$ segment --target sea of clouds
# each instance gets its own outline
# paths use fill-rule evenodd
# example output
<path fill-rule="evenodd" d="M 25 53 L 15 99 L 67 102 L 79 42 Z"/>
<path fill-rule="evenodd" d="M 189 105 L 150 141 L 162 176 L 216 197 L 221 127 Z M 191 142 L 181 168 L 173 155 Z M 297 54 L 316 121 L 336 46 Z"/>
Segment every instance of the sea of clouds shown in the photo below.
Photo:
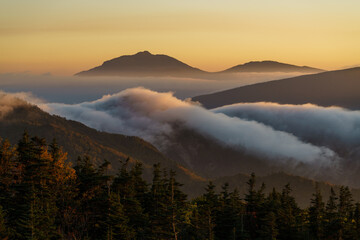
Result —
<path fill-rule="evenodd" d="M 247 153 L 277 164 L 286 164 L 291 161 L 312 166 L 319 169 L 340 169 L 333 172 L 341 172 L 342 163 L 349 164 L 349 156 L 353 162 L 359 154 L 360 144 L 360 111 L 352 111 L 337 107 L 322 107 L 310 104 L 300 105 L 283 105 L 275 103 L 240 103 L 209 110 L 190 100 L 182 100 L 175 97 L 172 92 L 158 92 L 139 87 L 127 89 L 115 94 L 104 95 L 101 99 L 76 104 L 50 103 L 44 102 L 34 97 L 30 94 L 22 93 L 12 94 L 0 93 L 0 116 L 4 116 L 19 102 L 14 100 L 20 98 L 35 104 L 45 111 L 77 121 L 81 122 L 97 130 L 128 135 L 138 136 L 152 143 L 161 150 L 166 149 L 170 138 L 177 130 L 177 126 L 181 126 L 213 140 L 227 147 L 246 151 Z"/>
<path fill-rule="evenodd" d="M 99 130 L 108 132 L 139 136 L 163 149 L 161 137 L 170 135 L 174 132 L 173 124 L 179 124 L 195 131 L 207 137 L 212 138 L 225 145 L 234 148 L 244 149 L 250 153 L 271 159 L 282 160 L 293 159 L 299 162 L 319 164 L 333 164 L 337 157 L 336 153 L 328 147 L 315 145 L 300 139 L 292 132 L 288 132 L 284 129 L 277 129 L 270 125 L 254 119 L 228 115 L 218 110 L 208 110 L 190 101 L 177 99 L 171 92 L 161 93 L 142 88 L 132 88 L 110 95 L 104 96 L 99 100 L 77 104 L 67 104 L 51 103 L 38 105 L 45 111 L 78 121 Z"/>

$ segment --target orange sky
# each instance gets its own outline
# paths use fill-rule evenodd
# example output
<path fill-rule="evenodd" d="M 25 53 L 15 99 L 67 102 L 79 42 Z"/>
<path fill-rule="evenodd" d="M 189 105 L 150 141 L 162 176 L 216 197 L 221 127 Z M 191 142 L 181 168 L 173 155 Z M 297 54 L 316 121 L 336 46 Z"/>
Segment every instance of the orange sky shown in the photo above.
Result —
<path fill-rule="evenodd" d="M 148 50 L 153 53 L 162 53 L 172 56 L 193 66 L 210 71 L 222 70 L 234 65 L 254 60 L 273 60 L 300 65 L 307 65 L 327 69 L 335 69 L 360 64 L 360 0 L 319 0 L 315 1 L 305 0 L 195 0 L 170 1 L 166 0 L 134 0 L 130 1 L 106 0 L 102 1 L 94 0 L 60 1 L 38 0 L 26 1 L 0 0 L 0 73 L 30 71 L 34 73 L 52 72 L 53 74 L 68 75 L 99 65 L 104 61 L 125 54 L 133 54 L 139 51 Z"/>

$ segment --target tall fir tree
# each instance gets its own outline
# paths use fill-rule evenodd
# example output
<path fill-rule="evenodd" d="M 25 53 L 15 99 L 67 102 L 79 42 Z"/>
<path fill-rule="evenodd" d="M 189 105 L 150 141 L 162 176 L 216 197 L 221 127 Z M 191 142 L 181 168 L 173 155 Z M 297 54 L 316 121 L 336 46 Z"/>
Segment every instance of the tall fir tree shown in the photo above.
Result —
<path fill-rule="evenodd" d="M 251 239 L 257 239 L 260 233 L 263 226 L 264 214 L 263 208 L 264 209 L 263 203 L 264 205 L 265 200 L 264 196 L 265 184 L 262 184 L 259 190 L 256 190 L 256 177 L 254 173 L 252 173 L 247 183 L 248 187 L 248 191 L 245 195 L 246 209 L 246 224 L 245 226 L 246 230 L 243 237 Z"/>
<path fill-rule="evenodd" d="M 325 207 L 319 187 L 316 184 L 315 192 L 312 199 L 311 200 L 311 204 L 309 208 L 309 225 L 310 233 L 313 237 L 314 239 L 319 240 L 323 238 L 324 234 L 324 223 Z"/>
<path fill-rule="evenodd" d="M 129 170 L 130 166 L 129 165 L 130 158 L 125 160 L 119 170 L 119 172 L 115 178 L 111 187 L 113 192 L 119 194 L 121 203 L 124 207 L 124 211 L 129 220 L 128 226 L 133 229 L 136 233 L 136 237 L 140 239 L 144 238 L 149 231 L 147 221 L 148 223 L 148 217 L 145 211 L 145 207 L 147 195 L 148 190 L 146 182 L 141 177 L 142 173 L 142 169 L 141 164 L 137 163 Z"/>
<path fill-rule="evenodd" d="M 351 238 L 353 234 L 352 227 L 352 217 L 351 219 L 354 205 L 353 207 L 353 202 L 352 195 L 348 187 L 341 186 L 340 189 L 338 207 L 339 225 L 340 223 L 339 235 L 339 239 L 347 239 Z"/>
<path fill-rule="evenodd" d="M 339 238 L 340 222 L 340 221 L 337 209 L 338 209 L 338 205 L 337 201 L 338 199 L 335 192 L 333 188 L 331 187 L 330 191 L 330 195 L 326 205 L 325 213 L 324 228 L 324 237 L 325 239 L 334 240 Z"/>
<path fill-rule="evenodd" d="M 263 239 L 268 239 L 270 240 L 277 239 L 278 232 L 277 225 L 278 212 L 281 207 L 280 196 L 280 194 L 273 188 L 272 192 L 270 192 L 263 205 L 262 211 L 262 226 L 260 230 L 259 237 Z"/>
<path fill-rule="evenodd" d="M 244 218 L 243 218 L 246 211 L 244 202 L 240 199 L 240 194 L 237 188 L 236 187 L 232 193 L 231 191 L 230 198 L 230 204 L 233 216 L 234 225 L 233 234 L 233 239 L 240 239 L 243 234 L 244 230 Z"/>
<path fill-rule="evenodd" d="M 171 216 L 171 223 L 172 235 L 171 239 L 179 240 L 178 236 L 185 223 L 185 218 L 186 202 L 187 196 L 182 192 L 180 188 L 182 185 L 175 179 L 176 175 L 175 171 L 171 170 L 170 170 L 167 190 L 169 198 L 169 209 Z"/>
<path fill-rule="evenodd" d="M 125 214 L 123 205 L 121 204 L 120 197 L 118 193 L 112 193 L 110 194 L 109 203 L 109 208 L 107 220 L 107 228 L 106 240 L 114 240 L 121 239 L 126 240 L 137 239 L 141 239 L 139 238 L 135 238 L 136 234 L 134 230 L 128 226 L 129 220 L 127 216 Z"/>
<path fill-rule="evenodd" d="M 301 211 L 296 202 L 294 198 L 291 194 L 292 190 L 290 184 L 286 184 L 282 191 L 280 198 L 281 206 L 279 210 L 278 225 L 279 234 L 278 235 L 278 239 L 285 240 L 298 239 L 300 235 L 299 233 L 301 226 L 301 220 L 300 215 Z"/>
<path fill-rule="evenodd" d="M 157 239 L 162 240 L 169 239 L 173 236 L 173 232 L 169 224 L 171 221 L 171 215 L 169 214 L 168 203 L 168 197 L 166 189 L 167 189 L 168 181 L 166 172 L 161 170 L 160 164 L 154 164 L 153 175 L 153 179 L 151 189 L 151 209 L 149 213 L 149 217 L 151 226 L 152 226 L 151 231 L 151 239 Z"/>
<path fill-rule="evenodd" d="M 108 164 L 106 160 L 98 169 L 92 164 L 89 157 L 85 156 L 84 158 L 78 158 L 77 164 L 75 167 L 77 177 L 78 199 L 79 208 L 76 230 L 77 234 L 83 234 L 80 238 L 101 239 L 106 235 L 107 230 L 106 217 L 106 213 L 109 208 L 109 186 L 110 176 L 106 175 L 106 171 Z"/>
<path fill-rule="evenodd" d="M 45 139 L 35 137 L 30 140 L 26 131 L 18 144 L 18 154 L 21 173 L 20 176 L 21 179 L 13 186 L 15 191 L 14 198 L 14 203 L 10 212 L 11 217 L 9 220 L 14 227 L 12 232 L 14 237 L 20 239 L 55 239 L 60 237 L 57 231 L 55 223 L 55 218 L 57 214 L 57 208 L 55 200 L 55 195 L 52 190 L 53 176 L 50 172 L 51 157 L 47 150 Z"/>
<path fill-rule="evenodd" d="M 221 193 L 219 197 L 219 208 L 217 212 L 216 219 L 215 235 L 216 239 L 222 239 L 226 240 L 229 239 L 234 239 L 236 235 L 235 220 L 235 214 L 232 207 L 231 202 L 231 200 L 229 190 L 229 186 L 228 182 L 223 184 Z"/>

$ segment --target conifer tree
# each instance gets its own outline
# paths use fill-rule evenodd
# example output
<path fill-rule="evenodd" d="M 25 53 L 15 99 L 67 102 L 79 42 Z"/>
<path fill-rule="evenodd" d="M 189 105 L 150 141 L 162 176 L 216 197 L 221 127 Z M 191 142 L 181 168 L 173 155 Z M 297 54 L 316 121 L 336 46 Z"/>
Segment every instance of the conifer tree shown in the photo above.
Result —
<path fill-rule="evenodd" d="M 168 226 L 171 221 L 171 216 L 168 210 L 168 196 L 166 190 L 168 182 L 166 175 L 167 175 L 165 171 L 161 171 L 160 164 L 154 164 L 153 175 L 153 179 L 151 189 L 151 207 L 149 215 L 150 223 L 152 227 L 151 232 L 151 239 L 171 239 L 173 233 L 171 227 Z"/>
<path fill-rule="evenodd" d="M 172 235 L 171 239 L 173 239 L 177 240 L 178 238 L 179 233 L 182 227 L 184 227 L 185 215 L 186 201 L 187 196 L 182 192 L 180 188 L 182 185 L 177 181 L 175 177 L 176 175 L 175 171 L 171 170 L 170 170 L 167 190 L 169 198 L 169 209 L 171 216 L 171 223 Z"/>
<path fill-rule="evenodd" d="M 148 185 L 142 177 L 143 171 L 142 164 L 137 161 L 131 169 L 130 174 L 132 181 L 132 187 L 134 192 L 134 196 L 133 196 L 136 201 L 135 203 L 137 207 L 136 208 L 136 214 L 133 214 L 134 218 L 131 218 L 131 225 L 133 223 L 136 234 L 137 239 L 143 239 L 147 236 L 150 231 L 151 226 L 149 224 L 149 219 L 147 207 L 149 202 L 149 192 Z"/>
<path fill-rule="evenodd" d="M 232 232 L 233 238 L 231 239 L 240 239 L 242 235 L 243 237 L 244 227 L 244 221 L 245 207 L 244 202 L 241 201 L 240 195 L 239 191 L 235 188 L 233 192 L 231 192 L 230 197 L 230 203 L 232 211 L 234 224 L 233 234 Z"/>
<path fill-rule="evenodd" d="M 236 236 L 235 221 L 235 214 L 232 207 L 231 202 L 229 190 L 229 185 L 228 183 L 224 183 L 219 199 L 219 208 L 217 212 L 216 219 L 215 235 L 216 239 L 232 239 Z"/>
<path fill-rule="evenodd" d="M 277 223 L 278 216 L 278 212 L 281 207 L 280 196 L 280 194 L 273 188 L 272 192 L 271 192 L 265 200 L 265 202 L 261 211 L 263 215 L 261 218 L 262 225 L 260 230 L 259 237 L 263 239 L 276 239 L 278 234 Z"/>
<path fill-rule="evenodd" d="M 299 235 L 300 226 L 301 228 L 300 215 L 301 211 L 298 206 L 294 198 L 291 194 L 292 189 L 288 183 L 283 189 L 280 197 L 281 207 L 279 210 L 278 225 L 279 234 L 278 235 L 278 239 L 286 240 L 293 239 L 297 239 Z"/>
<path fill-rule="evenodd" d="M 322 196 L 319 188 L 317 184 L 316 186 L 315 193 L 314 192 L 313 197 L 311 200 L 311 204 L 309 210 L 309 215 L 310 233 L 314 238 L 315 239 L 322 239 L 324 234 L 324 228 L 323 230 L 324 224 L 324 217 L 325 213 L 324 204 L 322 200 Z"/>
<path fill-rule="evenodd" d="M 351 237 L 352 233 L 352 218 L 351 220 L 353 209 L 353 203 L 352 195 L 348 187 L 341 186 L 339 196 L 338 211 L 340 228 L 339 233 L 339 239 L 346 239 L 350 237 Z"/>
<path fill-rule="evenodd" d="M 245 236 L 251 239 L 255 239 L 259 237 L 259 234 L 264 223 L 263 223 L 265 215 L 264 208 L 264 204 L 265 200 L 264 196 L 265 184 L 262 184 L 259 190 L 255 190 L 256 178 L 255 173 L 252 173 L 247 183 L 248 187 L 248 191 L 245 195 L 246 209 L 246 229 Z"/>
<path fill-rule="evenodd" d="M 19 140 L 17 150 L 18 155 L 17 159 L 18 177 L 18 181 L 11 186 L 11 190 L 14 194 L 12 200 L 9 204 L 9 213 L 8 223 L 10 227 L 10 234 L 12 238 L 17 239 L 32 239 L 33 233 L 32 220 L 30 216 L 31 205 L 30 200 L 31 195 L 32 185 L 29 181 L 24 181 L 25 168 L 30 162 L 33 157 L 32 154 L 32 150 L 33 146 L 27 133 L 28 132 L 24 132 L 22 138 Z"/>
<path fill-rule="evenodd" d="M 119 194 L 121 203 L 124 207 L 124 211 L 129 220 L 129 226 L 137 233 L 137 238 L 141 238 L 146 235 L 148 230 L 147 227 L 148 218 L 145 212 L 144 206 L 146 199 L 147 189 L 147 185 L 145 181 L 141 178 L 142 173 L 142 169 L 141 164 L 137 163 L 132 167 L 130 171 L 128 170 L 129 164 L 130 159 L 127 159 L 120 168 L 119 172 L 115 178 L 111 187 L 113 192 Z"/>
<path fill-rule="evenodd" d="M 128 226 L 129 220 L 125 214 L 123 206 L 121 203 L 119 194 L 115 193 L 111 193 L 110 195 L 109 202 L 109 211 L 107 220 L 107 224 L 108 226 L 106 239 L 109 240 L 114 240 L 119 239 L 128 240 L 135 239 L 135 235 L 135 231 Z M 140 239 L 141 238 L 136 238 L 136 239 Z"/>
<path fill-rule="evenodd" d="M 219 196 L 215 192 L 215 185 L 210 181 L 205 189 L 205 193 L 199 197 L 198 197 L 192 201 L 190 206 L 191 208 L 190 225 L 191 227 L 188 234 L 190 235 L 191 239 L 200 239 L 198 240 L 207 239 L 215 239 L 216 216 L 218 212 L 219 208 Z"/>
<path fill-rule="evenodd" d="M 14 237 L 21 239 L 57 239 L 59 236 L 56 230 L 55 219 L 57 212 L 57 208 L 55 200 L 55 196 L 51 186 L 54 177 L 50 173 L 51 158 L 47 151 L 47 147 L 45 139 L 35 137 L 30 140 L 26 131 L 18 145 L 18 154 L 21 173 L 20 180 L 13 186 L 15 191 L 13 205 L 10 211 L 11 212 L 9 221 L 14 228 L 13 231 Z"/>
<path fill-rule="evenodd" d="M 209 240 L 213 240 L 214 238 L 214 229 L 216 226 L 216 214 L 218 210 L 218 196 L 215 192 L 215 185 L 210 181 L 205 190 L 206 191 L 203 197 L 204 197 L 204 202 L 203 202 L 201 207 L 203 211 L 205 216 L 204 220 L 206 225 L 207 237 Z"/>
<path fill-rule="evenodd" d="M 331 187 L 330 191 L 330 195 L 326 205 L 325 213 L 324 228 L 324 238 L 326 239 L 333 240 L 338 239 L 339 230 L 340 226 L 339 215 L 338 217 L 337 206 L 338 206 L 337 201 L 338 199 L 335 192 L 333 188 Z"/>
<path fill-rule="evenodd" d="M 106 160 L 97 170 L 91 162 L 89 157 L 85 155 L 84 159 L 79 157 L 75 168 L 78 181 L 77 185 L 78 185 L 79 206 L 80 214 L 77 224 L 77 232 L 86 234 L 82 238 L 89 238 L 90 235 L 94 239 L 100 239 L 105 237 L 107 229 L 106 218 L 106 213 L 109 207 L 108 205 L 109 193 L 108 185 L 110 177 L 105 174 L 108 163 Z"/>

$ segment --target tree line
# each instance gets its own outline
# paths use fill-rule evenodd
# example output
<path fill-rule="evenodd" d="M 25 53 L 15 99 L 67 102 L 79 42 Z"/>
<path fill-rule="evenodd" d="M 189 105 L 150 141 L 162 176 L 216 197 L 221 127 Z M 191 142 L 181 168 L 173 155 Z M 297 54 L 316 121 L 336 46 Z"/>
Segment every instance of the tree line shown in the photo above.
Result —
<path fill-rule="evenodd" d="M 209 182 L 202 195 L 191 200 L 182 191 L 182 184 L 178 182 L 174 171 L 161 168 L 160 164 L 153 165 L 153 180 L 148 184 L 142 177 L 143 168 L 140 162 L 123 161 L 116 175 L 108 174 L 109 162 L 105 161 L 99 166 L 94 166 L 89 156 L 79 157 L 73 168 L 66 160 L 66 154 L 54 139 L 49 145 L 43 138 L 31 137 L 26 132 L 14 147 L 6 140 L 0 142 L 0 239 L 93 239 L 97 240 L 104 239 L 161 239 L 228 240 L 239 239 L 279 239 L 283 240 L 296 239 L 360 239 L 360 204 L 353 201 L 349 187 L 341 187 L 337 194 L 332 188 L 329 199 L 323 200 L 320 190 L 316 188 L 308 208 L 301 210 L 291 193 L 291 187 L 287 183 L 279 193 L 274 189 L 268 194 L 264 194 L 265 184 L 256 189 L 256 176 L 252 174 L 247 183 L 248 188 L 245 196 L 241 196 L 237 190 L 230 191 L 227 182 L 221 187 L 221 192 L 216 192 L 214 183 Z"/>

